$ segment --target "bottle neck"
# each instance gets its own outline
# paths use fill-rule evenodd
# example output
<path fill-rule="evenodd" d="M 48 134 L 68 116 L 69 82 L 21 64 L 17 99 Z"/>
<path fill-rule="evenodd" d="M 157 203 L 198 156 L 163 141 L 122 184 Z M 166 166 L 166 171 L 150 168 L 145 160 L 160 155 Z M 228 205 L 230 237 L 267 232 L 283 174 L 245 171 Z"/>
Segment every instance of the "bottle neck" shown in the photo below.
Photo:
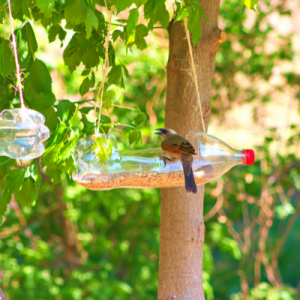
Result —
<path fill-rule="evenodd" d="M 234 161 L 235 164 L 241 164 L 246 165 L 247 160 L 247 156 L 245 150 L 235 150 L 232 156 L 232 159 L 230 160 Z"/>

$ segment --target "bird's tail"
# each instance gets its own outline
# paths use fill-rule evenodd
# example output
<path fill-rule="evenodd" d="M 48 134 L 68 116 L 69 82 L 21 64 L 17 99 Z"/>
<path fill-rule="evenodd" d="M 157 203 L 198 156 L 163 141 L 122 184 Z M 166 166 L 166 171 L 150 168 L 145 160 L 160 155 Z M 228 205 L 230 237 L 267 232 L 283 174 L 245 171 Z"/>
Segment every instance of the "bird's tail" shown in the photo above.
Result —
<path fill-rule="evenodd" d="M 187 170 L 184 170 L 185 182 L 185 186 L 187 193 L 192 193 L 196 194 L 197 192 L 197 188 L 194 177 L 192 167 L 190 170 L 190 174 L 188 175 L 186 171 Z"/>

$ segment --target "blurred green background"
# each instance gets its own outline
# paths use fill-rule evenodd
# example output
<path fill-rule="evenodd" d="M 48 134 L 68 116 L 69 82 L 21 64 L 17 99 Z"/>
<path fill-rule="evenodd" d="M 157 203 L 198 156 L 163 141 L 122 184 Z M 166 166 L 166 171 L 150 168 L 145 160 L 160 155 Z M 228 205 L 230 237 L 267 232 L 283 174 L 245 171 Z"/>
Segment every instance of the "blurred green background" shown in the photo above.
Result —
<path fill-rule="evenodd" d="M 257 162 L 252 166 L 234 168 L 217 181 L 206 184 L 204 209 L 206 230 L 204 253 L 203 274 L 206 299 L 255 299 L 282 300 L 299 299 L 300 278 L 299 257 L 300 241 L 299 237 L 300 219 L 300 164 L 299 160 L 300 118 L 299 86 L 300 80 L 300 7 L 298 1 L 285 0 L 260 1 L 260 14 L 241 8 L 237 1 L 225 1 L 221 5 L 219 27 L 228 33 L 228 41 L 221 45 L 216 56 L 216 69 L 211 96 L 212 114 L 208 131 L 236 149 L 255 148 Z M 43 180 L 35 208 L 21 207 L 13 200 L 0 231 L 0 285 L 8 299 L 41 300 L 143 299 L 154 300 L 157 296 L 160 207 L 160 189 L 120 189 L 100 192 L 88 190 L 65 178 L 60 185 L 53 186 Z M 168 36 L 166 30 L 158 29 L 147 37 L 148 48 L 143 51 L 134 50 L 128 53 L 122 45 L 117 46 L 118 59 L 129 68 L 130 77 L 125 83 L 125 105 L 138 105 L 148 116 L 148 126 L 144 127 L 142 141 L 136 147 L 130 146 L 120 131 L 109 131 L 118 138 L 120 150 L 129 149 L 158 147 L 160 141 L 153 133 L 154 129 L 164 125 L 164 102 L 166 90 L 166 67 L 168 56 Z M 40 46 L 37 57 L 45 62 L 51 71 L 56 98 L 78 100 L 82 68 L 72 73 L 63 65 L 62 53 L 73 33 L 68 31 L 67 41 L 61 49 L 59 41 L 49 44 L 43 27 L 35 24 L 35 30 Z M 114 120 L 129 125 L 132 117 L 127 109 L 114 108 L 107 113 Z M 7 25 L 2 26 L 0 31 L 10 33 Z M 222 208 L 217 210 L 215 203 L 222 204 Z"/>

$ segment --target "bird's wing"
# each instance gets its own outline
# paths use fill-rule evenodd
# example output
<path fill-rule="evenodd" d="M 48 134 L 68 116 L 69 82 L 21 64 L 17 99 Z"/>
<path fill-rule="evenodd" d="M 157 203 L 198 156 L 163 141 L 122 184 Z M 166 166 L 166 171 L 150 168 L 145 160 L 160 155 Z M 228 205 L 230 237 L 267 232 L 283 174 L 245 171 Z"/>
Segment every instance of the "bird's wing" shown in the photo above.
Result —
<path fill-rule="evenodd" d="M 178 135 L 172 135 L 164 140 L 161 145 L 163 150 L 176 153 L 189 154 L 196 155 L 194 147 L 185 139 L 182 137 Z"/>

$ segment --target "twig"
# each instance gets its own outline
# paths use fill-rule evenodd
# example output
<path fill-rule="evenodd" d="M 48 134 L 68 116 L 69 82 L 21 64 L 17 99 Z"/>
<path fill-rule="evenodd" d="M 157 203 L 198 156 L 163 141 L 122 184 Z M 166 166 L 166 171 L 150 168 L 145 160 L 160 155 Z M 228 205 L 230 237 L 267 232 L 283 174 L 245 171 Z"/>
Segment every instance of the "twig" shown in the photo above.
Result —
<path fill-rule="evenodd" d="M 213 217 L 221 208 L 223 203 L 223 184 L 223 180 L 220 180 L 217 185 L 216 192 L 217 190 L 217 201 L 213 208 L 205 215 L 204 214 L 203 220 L 206 221 Z"/>
<path fill-rule="evenodd" d="M 226 217 L 226 221 L 225 224 L 227 225 L 228 229 L 229 232 L 236 241 L 238 244 L 242 252 L 245 254 L 249 251 L 248 250 L 245 246 L 238 232 L 237 233 L 233 227 L 233 222 L 231 220 L 230 221 L 222 208 L 220 208 L 219 212 L 218 212 L 220 216 L 224 216 Z"/>
<path fill-rule="evenodd" d="M 9 11 L 10 21 L 12 33 L 12 43 L 14 52 L 16 68 L 16 74 L 18 82 L 18 86 L 20 97 L 21 105 L 21 109 L 26 108 L 24 102 L 22 86 L 21 82 L 20 69 L 18 58 L 17 50 L 16 37 L 14 31 L 12 14 L 11 9 L 11 5 L 10 0 L 8 0 Z"/>
<path fill-rule="evenodd" d="M 193 76 L 194 81 L 196 89 L 197 98 L 198 98 L 200 114 L 203 128 L 203 132 L 206 132 L 205 126 L 202 109 L 202 103 L 199 89 L 198 84 L 197 77 L 195 69 L 195 65 L 194 60 L 192 47 L 190 39 L 190 35 L 189 31 L 187 27 L 187 18 L 184 18 L 184 23 L 186 35 L 188 43 L 190 57 L 191 65 Z M 184 1 L 182 1 L 182 4 L 185 5 Z"/>

